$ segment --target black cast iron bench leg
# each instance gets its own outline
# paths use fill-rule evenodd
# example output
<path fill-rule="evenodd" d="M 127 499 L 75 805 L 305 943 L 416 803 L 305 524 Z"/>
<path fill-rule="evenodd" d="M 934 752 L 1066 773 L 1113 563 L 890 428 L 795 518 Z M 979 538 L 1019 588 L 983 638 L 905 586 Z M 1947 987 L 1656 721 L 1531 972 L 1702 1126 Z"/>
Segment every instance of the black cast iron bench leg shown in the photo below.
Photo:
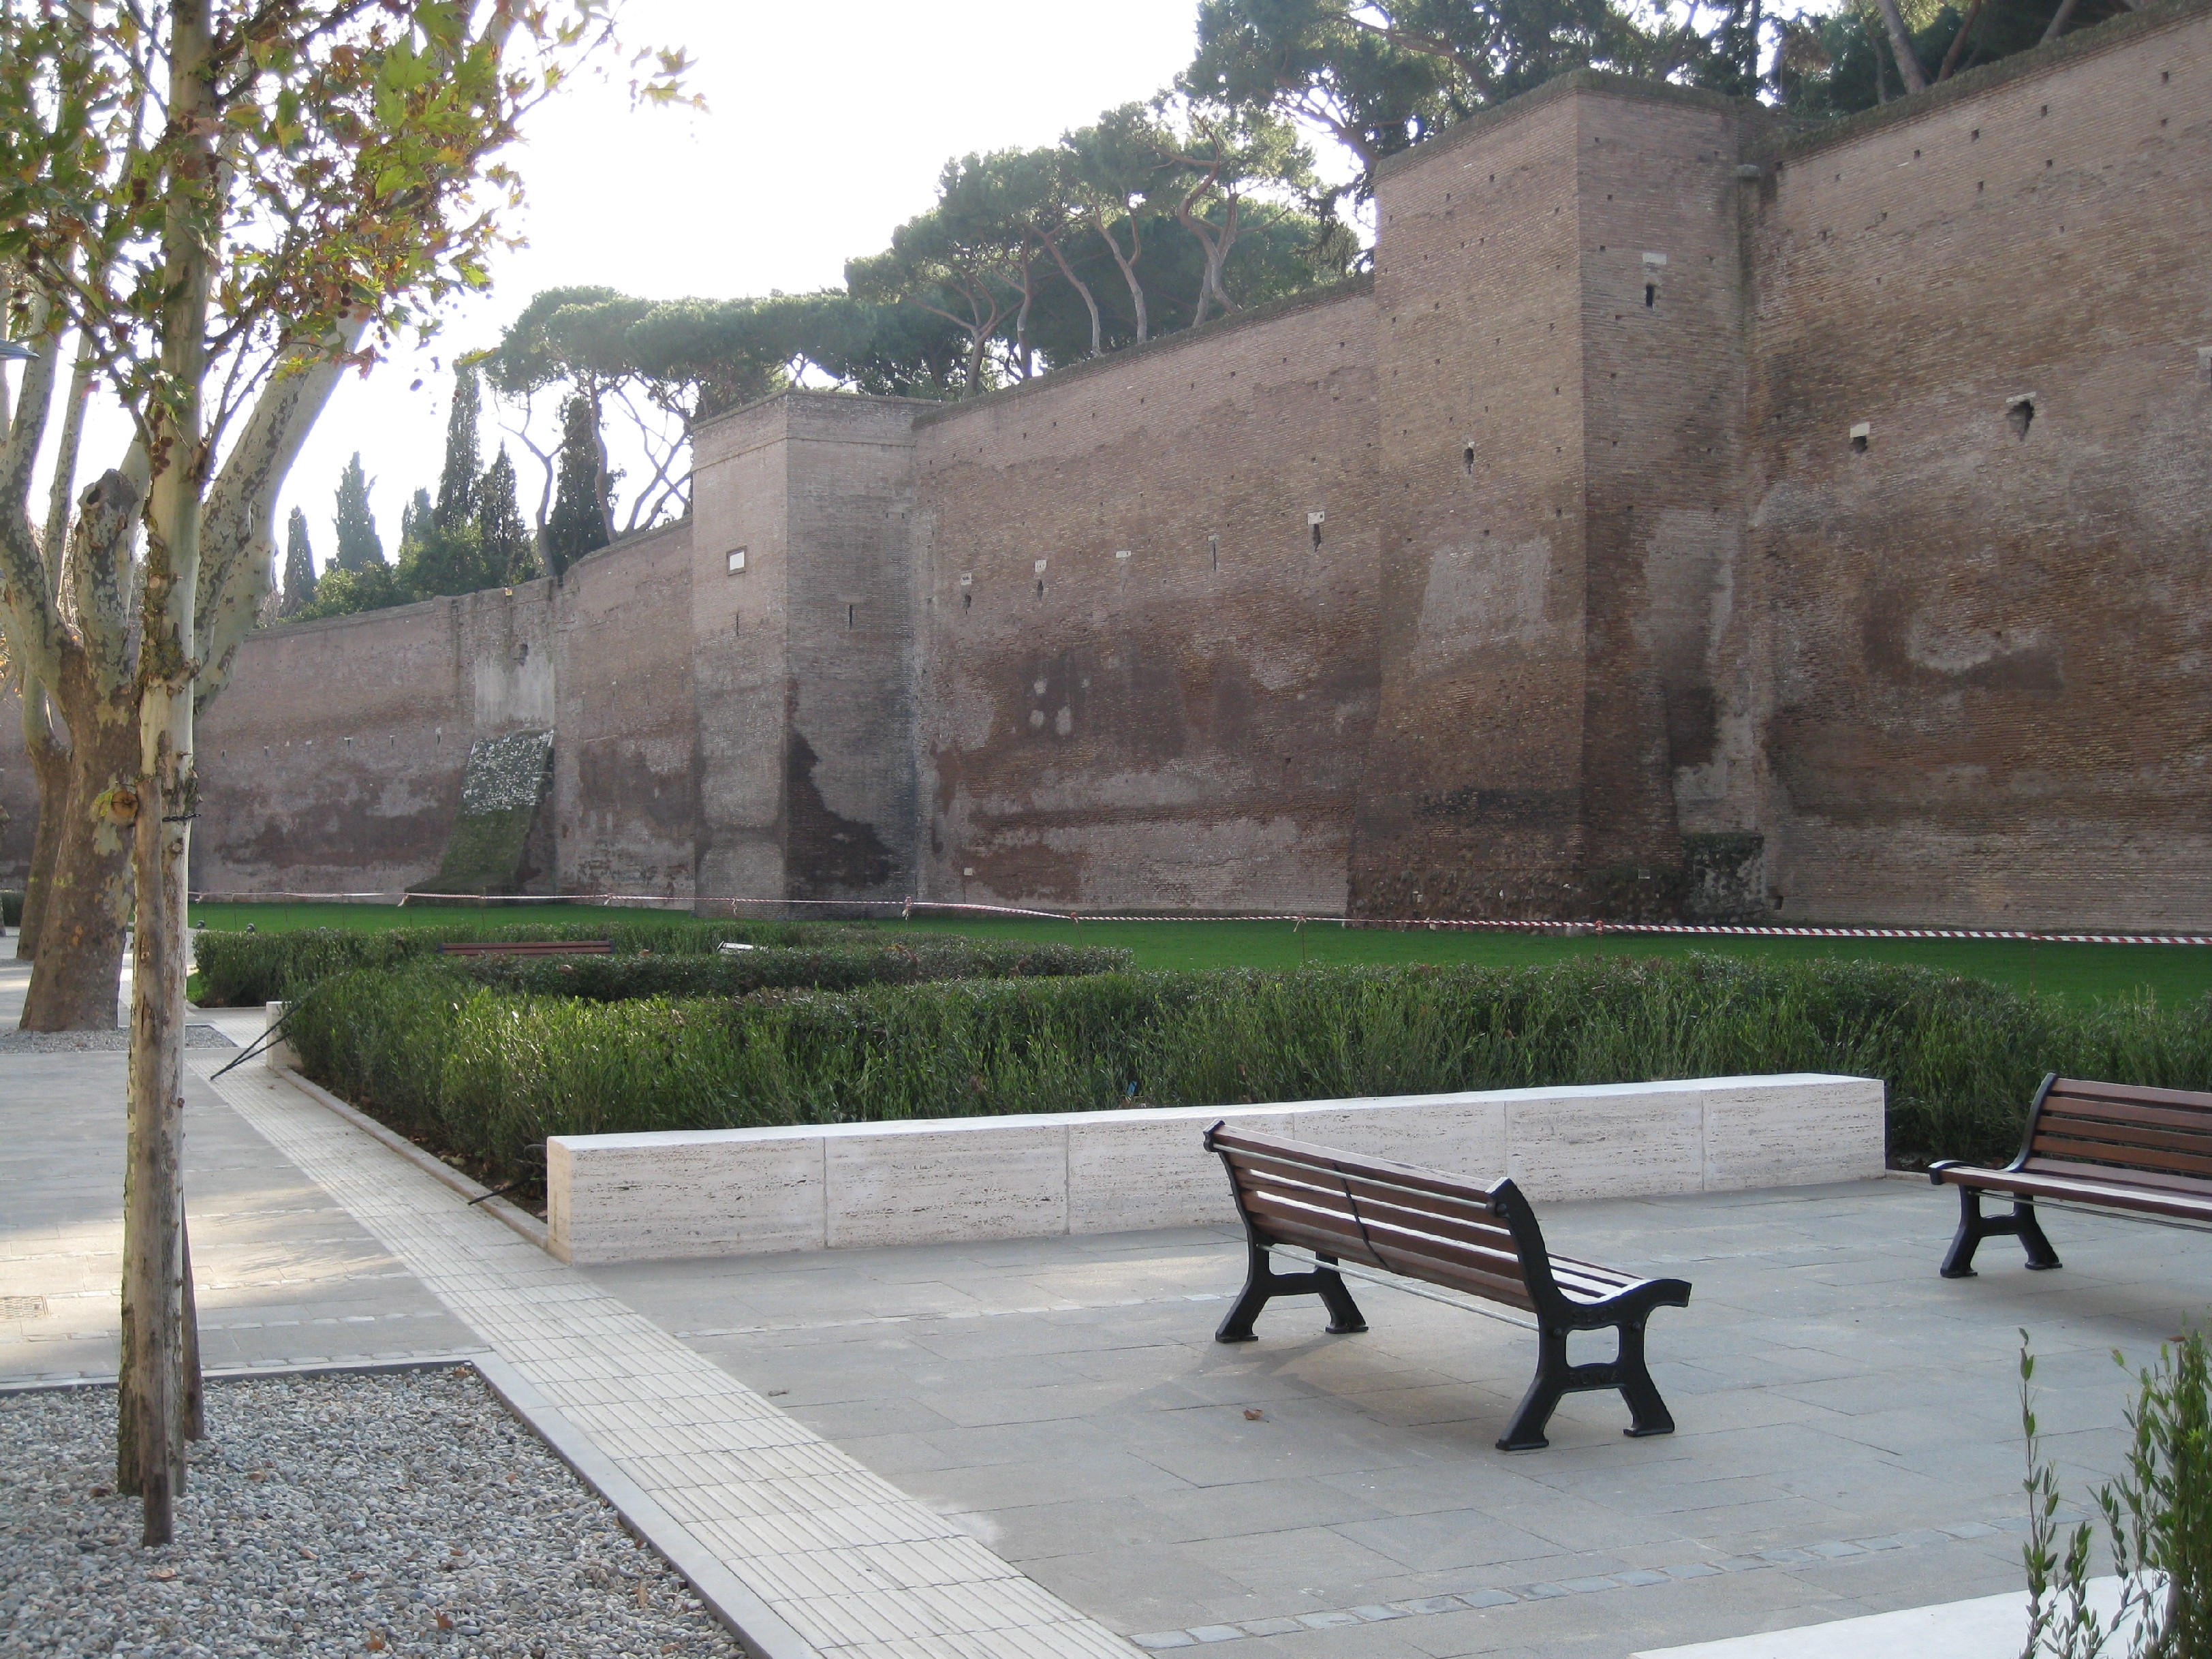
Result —
<path fill-rule="evenodd" d="M 1675 1425 L 1647 1370 L 1644 1344 L 1646 1313 L 1618 1322 L 1619 1352 L 1614 1361 L 1571 1366 L 1566 1358 L 1568 1331 L 1564 1328 L 1540 1328 L 1538 1370 L 1506 1432 L 1496 1443 L 1500 1450 L 1539 1449 L 1549 1445 L 1544 1430 L 1565 1393 L 1617 1389 L 1631 1412 L 1632 1425 L 1624 1432 L 1632 1438 L 1674 1432 Z"/>
<path fill-rule="evenodd" d="M 1241 1296 L 1217 1329 L 1216 1341 L 1228 1343 L 1256 1340 L 1254 1326 L 1259 1315 L 1273 1297 L 1282 1295 L 1318 1294 L 1330 1316 L 1329 1334 L 1358 1334 L 1369 1328 L 1339 1273 L 1325 1264 L 1305 1273 L 1279 1274 L 1273 1271 L 1267 1247 L 1248 1243 L 1248 1280 Z M 1331 1263 L 1335 1258 L 1317 1255 L 1318 1262 Z"/>
<path fill-rule="evenodd" d="M 1979 1243 L 1986 1237 L 2007 1236 L 2019 1237 L 2026 1253 L 2027 1267 L 2033 1272 L 2057 1269 L 2063 1265 L 2041 1229 L 2032 1197 L 2015 1198 L 2009 1216 L 1984 1216 L 1980 1208 L 1983 1188 L 1960 1186 L 1961 1213 L 1958 1229 L 1939 1272 L 1947 1279 L 1977 1276 L 1972 1262 Z"/>

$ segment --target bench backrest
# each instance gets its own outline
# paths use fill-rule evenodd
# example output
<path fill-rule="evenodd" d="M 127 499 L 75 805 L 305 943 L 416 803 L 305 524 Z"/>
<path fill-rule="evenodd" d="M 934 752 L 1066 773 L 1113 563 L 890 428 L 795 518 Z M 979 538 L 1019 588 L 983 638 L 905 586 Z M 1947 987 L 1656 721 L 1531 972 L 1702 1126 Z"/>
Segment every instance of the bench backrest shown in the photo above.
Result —
<path fill-rule="evenodd" d="M 440 944 L 439 953 L 470 956 L 507 956 L 526 957 L 588 954 L 592 955 L 613 954 L 614 945 L 611 939 L 568 941 L 451 941 Z"/>
<path fill-rule="evenodd" d="M 2130 1181 L 2180 1189 L 2212 1188 L 2212 1094 L 2047 1077 L 2033 1109 L 2020 1168 L 2080 1171 L 2085 1166 L 2125 1173 Z"/>
<path fill-rule="evenodd" d="M 1248 1222 L 1263 1240 L 1305 1249 L 1533 1310 L 1556 1295 L 1547 1257 L 1531 1210 L 1510 1179 L 1486 1185 L 1463 1176 L 1278 1137 L 1231 1129 L 1218 1122 L 1206 1133 L 1206 1145 L 1224 1159 Z"/>

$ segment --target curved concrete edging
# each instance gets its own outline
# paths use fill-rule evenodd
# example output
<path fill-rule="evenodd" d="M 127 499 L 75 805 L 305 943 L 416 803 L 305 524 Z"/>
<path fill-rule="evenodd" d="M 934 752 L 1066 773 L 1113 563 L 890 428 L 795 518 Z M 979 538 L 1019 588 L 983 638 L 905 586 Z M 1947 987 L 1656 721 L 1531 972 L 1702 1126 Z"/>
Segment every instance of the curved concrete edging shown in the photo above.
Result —
<path fill-rule="evenodd" d="M 275 1067 L 283 1071 L 289 1082 L 305 1094 L 456 1192 L 540 1249 L 549 1248 L 548 1228 L 543 1222 L 406 1139 L 355 1109 L 296 1070 L 287 1067 Z"/>

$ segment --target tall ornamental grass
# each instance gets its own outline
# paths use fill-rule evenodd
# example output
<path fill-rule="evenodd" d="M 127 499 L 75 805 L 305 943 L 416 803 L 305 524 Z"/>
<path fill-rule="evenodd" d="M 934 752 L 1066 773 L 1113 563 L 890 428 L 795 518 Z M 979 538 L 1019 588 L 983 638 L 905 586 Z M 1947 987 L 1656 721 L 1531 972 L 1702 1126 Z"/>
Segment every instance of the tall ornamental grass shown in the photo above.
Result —
<path fill-rule="evenodd" d="M 1164 1104 L 1211 1104 L 1804 1071 L 1875 1076 L 1889 1085 L 1889 1149 L 1896 1159 L 2008 1157 L 2034 1086 L 2045 1070 L 2154 1085 L 2212 1088 L 2212 1019 L 2201 1004 L 2166 1009 L 2147 1000 L 2073 1005 L 1923 969 L 1852 962 L 1778 963 L 1696 956 L 1656 962 L 1602 957 L 1539 967 L 1323 968 L 1295 972 L 1133 973 L 881 986 L 841 993 L 769 991 L 736 1000 L 647 998 L 605 1003 L 497 989 L 427 965 L 347 974 L 315 986 L 295 1009 L 290 1035 L 309 1073 L 357 1104 L 492 1177 L 526 1176 L 546 1134 L 890 1120 Z"/>

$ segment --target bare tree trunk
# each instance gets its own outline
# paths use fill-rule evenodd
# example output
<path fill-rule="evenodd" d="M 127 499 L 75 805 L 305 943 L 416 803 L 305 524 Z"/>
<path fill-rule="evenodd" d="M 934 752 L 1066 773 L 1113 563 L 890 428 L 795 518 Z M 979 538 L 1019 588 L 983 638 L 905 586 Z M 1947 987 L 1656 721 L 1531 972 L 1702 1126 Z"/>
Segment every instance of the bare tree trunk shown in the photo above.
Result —
<path fill-rule="evenodd" d="M 1148 311 L 1145 293 L 1135 274 L 1134 263 L 1141 255 L 1141 234 L 1133 211 L 1129 216 L 1132 236 L 1132 249 L 1125 258 L 1102 212 L 1093 212 L 1094 224 L 1115 258 L 1130 292 L 1134 314 L 1136 343 L 1145 343 L 1149 337 Z"/>
<path fill-rule="evenodd" d="M 40 816 L 33 860 L 42 852 L 51 860 L 40 894 L 33 970 L 20 1023 L 21 1030 L 37 1031 L 112 1030 L 116 1025 L 118 976 L 125 930 L 130 848 L 127 813 L 132 810 L 138 764 L 137 731 L 112 699 L 99 699 L 87 683 L 58 700 L 75 739 L 61 758 L 59 787 L 52 787 L 40 766 Z M 89 679 L 72 671 L 70 680 Z"/>
<path fill-rule="evenodd" d="M 170 396 L 149 408 L 147 453 L 153 458 L 138 672 L 141 756 L 133 853 L 137 882 L 125 1224 L 124 1370 L 118 1386 L 118 1444 L 135 1449 L 135 1486 L 143 1502 L 145 1545 L 167 1543 L 173 1535 L 173 1502 L 184 1487 L 185 1428 L 182 1054 L 186 950 L 185 892 L 190 821 L 194 813 L 193 709 L 200 531 L 208 464 L 201 398 L 206 365 L 205 331 L 213 250 L 206 239 L 207 198 L 216 180 L 212 136 L 222 125 L 212 88 L 211 30 L 207 0 L 173 0 L 168 72 L 169 117 L 177 147 L 167 185 L 161 361 Z"/>
<path fill-rule="evenodd" d="M 1984 14 L 1986 0 L 1971 0 L 1968 8 L 1940 65 L 1936 79 L 1939 83 L 1948 79 L 1959 64 L 1961 56 Z"/>
<path fill-rule="evenodd" d="M 1087 310 L 1091 331 L 1090 356 L 1096 358 L 1103 349 L 1101 312 L 1095 295 L 1088 285 L 1077 276 L 1058 245 L 1056 238 L 1046 240 L 1045 245 L 1053 256 L 1064 277 L 1080 296 Z"/>
<path fill-rule="evenodd" d="M 1878 0 L 1899 71 L 1908 92 L 1924 91 L 1929 83 L 1914 50 L 1897 0 Z"/>
<path fill-rule="evenodd" d="M 2076 7 L 2077 0 L 2063 0 L 2049 25 L 2039 41 L 2038 45 L 2047 44 L 2059 38 L 2063 33 Z"/>
<path fill-rule="evenodd" d="M 17 960 L 35 959 L 58 852 L 63 836 L 63 811 L 70 781 L 68 750 L 56 730 L 43 684 L 27 672 L 21 687 L 21 723 L 24 744 L 30 763 L 40 805 L 16 949 Z"/>

